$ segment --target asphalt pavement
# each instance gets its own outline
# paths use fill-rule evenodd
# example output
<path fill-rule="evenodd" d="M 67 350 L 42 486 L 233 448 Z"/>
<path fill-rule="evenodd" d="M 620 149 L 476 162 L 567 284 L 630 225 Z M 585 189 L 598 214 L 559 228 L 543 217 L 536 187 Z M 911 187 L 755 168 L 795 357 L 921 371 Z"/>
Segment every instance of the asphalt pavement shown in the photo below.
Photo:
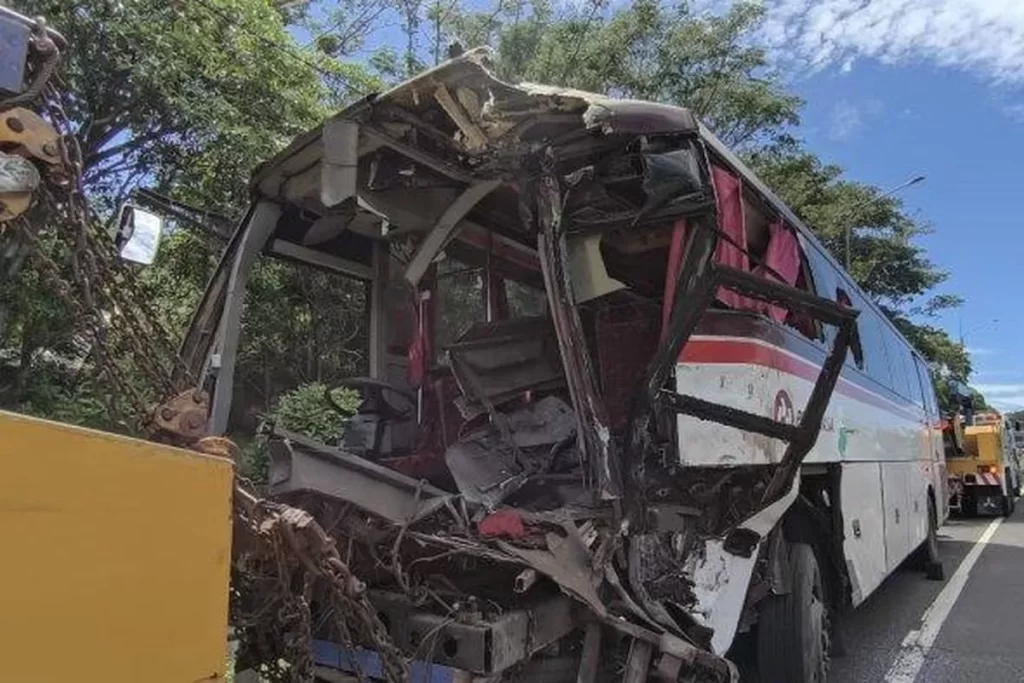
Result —
<path fill-rule="evenodd" d="M 995 518 L 952 519 L 940 531 L 940 551 L 947 579 L 942 582 L 926 580 L 920 571 L 900 569 L 843 622 L 846 655 L 832 659 L 829 683 L 1019 683 L 1024 680 L 1024 498 L 1013 516 L 994 525 Z"/>

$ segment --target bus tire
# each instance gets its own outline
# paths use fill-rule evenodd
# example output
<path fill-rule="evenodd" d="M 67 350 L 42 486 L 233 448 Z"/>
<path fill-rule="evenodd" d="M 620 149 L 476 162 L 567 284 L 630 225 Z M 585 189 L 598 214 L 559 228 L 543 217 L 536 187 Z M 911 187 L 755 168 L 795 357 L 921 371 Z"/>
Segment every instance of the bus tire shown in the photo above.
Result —
<path fill-rule="evenodd" d="M 934 500 L 930 494 L 927 501 L 928 514 L 928 532 L 926 538 L 915 552 L 915 565 L 924 571 L 927 579 L 938 581 L 944 580 L 944 569 L 939 555 L 938 538 L 938 518 Z"/>
<path fill-rule="evenodd" d="M 1005 477 L 1007 489 L 1007 494 L 1004 498 L 1006 505 L 1004 505 L 1004 510 L 1008 505 L 1008 512 L 1005 516 L 1011 516 L 1015 509 L 1016 497 L 1016 485 L 1011 476 L 1011 472 L 1008 467 L 1005 471 Z"/>
<path fill-rule="evenodd" d="M 829 649 L 829 615 L 823 574 L 812 545 L 792 542 L 789 546 L 790 590 L 788 594 L 771 596 L 763 600 L 760 607 L 757 631 L 757 668 L 760 683 L 824 683 L 827 674 Z"/>

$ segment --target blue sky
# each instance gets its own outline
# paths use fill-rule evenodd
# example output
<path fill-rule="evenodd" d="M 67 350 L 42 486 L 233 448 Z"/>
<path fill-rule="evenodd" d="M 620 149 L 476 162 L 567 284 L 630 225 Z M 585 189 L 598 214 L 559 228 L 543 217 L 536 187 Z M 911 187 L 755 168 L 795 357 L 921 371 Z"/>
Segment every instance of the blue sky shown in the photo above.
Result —
<path fill-rule="evenodd" d="M 922 173 L 927 180 L 899 192 L 908 211 L 931 225 L 933 233 L 919 239 L 933 261 L 951 276 L 937 291 L 962 295 L 966 305 L 937 319 L 956 338 L 962 331 L 976 369 L 972 380 L 998 408 L 1024 408 L 1024 361 L 1017 342 L 1024 337 L 1024 317 L 1013 313 L 1024 252 L 1024 222 L 1015 210 L 1024 150 L 1024 0 L 779 0 L 768 3 L 767 45 L 778 45 L 778 60 L 794 90 L 807 100 L 800 135 L 813 151 L 845 168 L 849 178 L 889 188 Z"/>

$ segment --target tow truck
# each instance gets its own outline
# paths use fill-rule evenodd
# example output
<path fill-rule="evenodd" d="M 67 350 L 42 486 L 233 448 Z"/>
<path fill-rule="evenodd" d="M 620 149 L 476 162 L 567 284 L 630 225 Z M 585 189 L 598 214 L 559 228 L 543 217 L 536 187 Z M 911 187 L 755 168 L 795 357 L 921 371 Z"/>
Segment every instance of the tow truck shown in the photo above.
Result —
<path fill-rule="evenodd" d="M 962 450 L 946 460 L 952 508 L 969 517 L 981 514 L 996 514 L 1008 516 L 1014 512 L 1016 500 L 1020 493 L 1020 468 L 1011 427 L 997 410 L 987 410 L 973 413 L 961 428 L 963 432 Z"/>
<path fill-rule="evenodd" d="M 1009 516 L 1015 508 L 1016 498 L 1020 495 L 1021 471 L 1016 434 L 1019 430 L 1019 423 L 1011 425 L 998 411 L 991 409 L 975 411 L 973 391 L 965 383 L 954 380 L 948 382 L 948 389 L 955 408 L 942 422 L 949 505 L 951 510 L 969 518 L 984 513 Z"/>

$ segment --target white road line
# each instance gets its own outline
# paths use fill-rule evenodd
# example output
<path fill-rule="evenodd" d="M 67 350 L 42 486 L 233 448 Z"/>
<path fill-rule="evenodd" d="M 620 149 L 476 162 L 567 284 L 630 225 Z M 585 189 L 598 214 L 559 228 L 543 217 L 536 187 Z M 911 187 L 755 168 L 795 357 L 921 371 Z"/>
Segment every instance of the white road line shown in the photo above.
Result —
<path fill-rule="evenodd" d="M 966 584 L 971 570 L 1003 519 L 997 518 L 991 522 L 961 563 L 952 577 L 925 612 L 919 628 L 909 632 L 902 642 L 900 651 L 884 678 L 884 683 L 913 683 L 924 664 L 926 656 L 933 645 L 943 624 Z"/>

